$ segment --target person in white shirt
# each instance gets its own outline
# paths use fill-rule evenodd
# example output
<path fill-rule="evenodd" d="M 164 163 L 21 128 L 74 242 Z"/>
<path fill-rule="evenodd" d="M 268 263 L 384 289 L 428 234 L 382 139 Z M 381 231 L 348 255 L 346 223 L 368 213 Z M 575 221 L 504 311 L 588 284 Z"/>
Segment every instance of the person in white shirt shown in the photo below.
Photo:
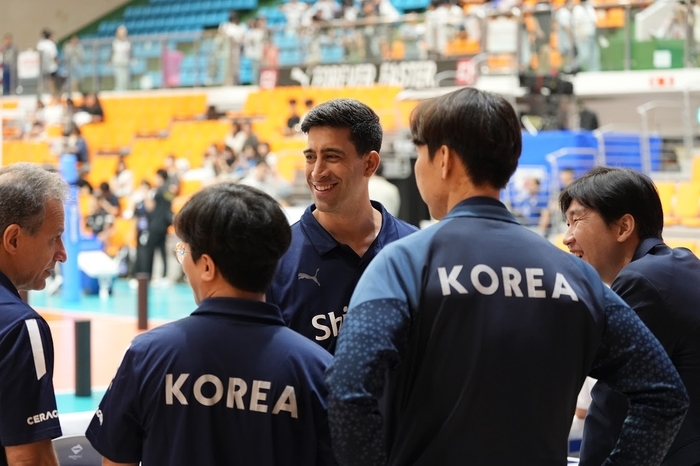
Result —
<path fill-rule="evenodd" d="M 114 77 L 114 90 L 119 91 L 124 91 L 128 89 L 129 85 L 129 71 L 131 44 L 127 38 L 128 31 L 124 25 L 120 25 L 117 29 L 116 34 L 116 38 L 112 43 L 112 62 Z"/>
<path fill-rule="evenodd" d="M 250 84 L 257 85 L 259 81 L 260 66 L 262 61 L 264 48 L 266 39 L 266 17 L 260 17 L 252 21 L 254 22 L 252 26 L 246 33 L 244 39 L 244 53 L 245 57 L 251 60 L 252 66 L 252 79 Z"/>
<path fill-rule="evenodd" d="M 53 95 L 56 89 L 56 80 L 58 76 L 58 50 L 53 38 L 53 33 L 47 29 L 42 30 L 42 38 L 38 43 L 36 48 L 40 55 L 40 60 L 43 91 L 47 91 Z"/>
<path fill-rule="evenodd" d="M 309 7 L 307 3 L 297 0 L 289 0 L 288 2 L 281 4 L 278 8 L 285 14 L 286 20 L 286 25 L 289 31 L 295 31 L 302 26 L 302 22 Z"/>
<path fill-rule="evenodd" d="M 246 25 L 241 23 L 237 12 L 232 10 L 229 15 L 229 21 L 220 24 L 219 29 L 219 36 L 223 38 L 223 42 L 222 55 L 228 59 L 224 61 L 227 63 L 225 75 L 227 85 L 237 85 L 241 82 L 239 81 L 240 65 L 240 55 L 247 29 Z"/>
<path fill-rule="evenodd" d="M 563 57 L 568 57 L 573 67 L 587 71 L 600 71 L 600 53 L 596 35 L 597 27 L 597 17 L 594 7 L 586 0 L 581 0 L 579 4 L 575 4 L 573 0 L 567 0 L 566 5 L 557 11 L 555 18 L 559 31 L 559 48 Z"/>

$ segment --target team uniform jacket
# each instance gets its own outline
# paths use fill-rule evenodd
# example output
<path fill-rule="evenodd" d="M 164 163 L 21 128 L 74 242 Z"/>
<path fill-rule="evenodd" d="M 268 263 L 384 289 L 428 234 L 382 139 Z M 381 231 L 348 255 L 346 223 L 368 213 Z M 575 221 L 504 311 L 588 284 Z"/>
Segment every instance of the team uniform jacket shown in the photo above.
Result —
<path fill-rule="evenodd" d="M 629 425 L 613 453 L 614 465 L 645 466 L 659 463 L 674 438 L 687 408 L 687 396 L 677 373 L 658 341 L 618 296 L 605 287 L 592 267 L 518 224 L 502 204 L 495 199 L 475 197 L 459 203 L 440 223 L 387 246 L 372 262 L 357 285 L 327 380 L 330 392 L 329 411 L 334 449 L 340 465 L 490 465 L 551 466 L 566 464 L 568 434 L 579 391 L 588 372 L 628 395 L 634 407 L 628 418 Z"/>
<path fill-rule="evenodd" d="M 52 337 L 47 322 L 28 305 L 22 301 L 16 288 L 4 274 L 0 273 L 0 443 L 2 447 L 22 445 L 62 436 L 53 385 L 54 354 Z M 0 465 L 7 465 L 4 447 L 0 456 Z"/>
<path fill-rule="evenodd" d="M 336 464 L 331 449 L 327 419 L 326 392 L 323 375 L 332 358 L 326 351 L 286 327 L 276 306 L 260 302 L 230 298 L 210 298 L 204 300 L 191 316 L 162 326 L 136 337 L 127 352 L 87 431 L 87 437 L 99 453 L 115 462 L 173 466 L 253 464 L 300 466 Z"/>
<path fill-rule="evenodd" d="M 691 466 L 700 465 L 700 260 L 690 251 L 682 248 L 671 249 L 658 239 L 650 238 L 641 242 L 636 251 L 630 264 L 623 268 L 611 286 L 637 313 L 642 320 L 663 345 L 683 380 L 691 401 L 689 410 L 678 434 L 662 464 L 666 466 Z M 624 396 L 612 390 L 603 383 L 599 383 L 592 389 L 592 402 L 585 423 L 581 454 L 581 465 L 599 465 L 614 447 L 628 411 L 628 405 Z"/>
<path fill-rule="evenodd" d="M 373 208 L 382 213 L 382 225 L 378 236 L 361 259 L 349 246 L 339 243 L 320 225 L 313 215 L 314 204 L 307 208 L 299 221 L 292 226 L 292 244 L 280 262 L 275 278 L 267 293 L 267 302 L 277 304 L 282 311 L 284 320 L 289 327 L 321 345 L 333 354 L 335 349 L 337 336 L 341 326 L 353 291 L 361 275 L 380 250 L 388 244 L 416 231 L 415 227 L 390 215 L 379 202 L 372 201 Z"/>

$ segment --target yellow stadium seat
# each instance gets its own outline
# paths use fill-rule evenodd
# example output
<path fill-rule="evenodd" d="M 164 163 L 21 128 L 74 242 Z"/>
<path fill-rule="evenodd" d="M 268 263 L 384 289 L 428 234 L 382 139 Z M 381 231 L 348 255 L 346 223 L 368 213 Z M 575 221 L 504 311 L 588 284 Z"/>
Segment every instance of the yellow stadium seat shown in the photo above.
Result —
<path fill-rule="evenodd" d="M 674 216 L 680 219 L 680 225 L 696 227 L 700 226 L 700 184 L 688 182 L 679 183 L 676 198 L 676 202 L 674 206 Z"/>
<path fill-rule="evenodd" d="M 691 177 L 690 181 L 696 183 L 700 183 L 700 156 L 694 156 L 692 162 L 691 173 Z"/>
<path fill-rule="evenodd" d="M 202 185 L 202 181 L 198 179 L 190 179 L 188 180 L 183 180 L 180 185 L 180 190 L 179 195 L 180 197 L 184 196 L 188 197 L 197 192 L 201 189 Z"/>
<path fill-rule="evenodd" d="M 664 225 L 668 226 L 678 224 L 678 219 L 673 216 L 673 203 L 676 190 L 676 183 L 671 181 L 657 181 L 655 183 L 661 202 L 664 215 Z"/>
<path fill-rule="evenodd" d="M 669 247 L 674 248 L 683 247 L 688 249 L 696 255 L 697 247 L 697 241 L 692 239 L 667 238 L 663 240 Z"/>

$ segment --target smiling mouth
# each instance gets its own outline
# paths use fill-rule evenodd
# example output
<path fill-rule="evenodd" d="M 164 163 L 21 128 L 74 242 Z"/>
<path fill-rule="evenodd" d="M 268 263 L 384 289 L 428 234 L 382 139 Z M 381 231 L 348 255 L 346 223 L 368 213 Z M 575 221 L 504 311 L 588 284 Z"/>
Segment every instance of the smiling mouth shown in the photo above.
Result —
<path fill-rule="evenodd" d="M 570 252 L 574 255 L 579 258 L 582 258 L 583 257 L 583 253 L 579 252 Z"/>
<path fill-rule="evenodd" d="M 313 184 L 314 188 L 316 191 L 323 192 L 328 191 L 335 187 L 335 184 L 329 184 L 321 185 Z"/>

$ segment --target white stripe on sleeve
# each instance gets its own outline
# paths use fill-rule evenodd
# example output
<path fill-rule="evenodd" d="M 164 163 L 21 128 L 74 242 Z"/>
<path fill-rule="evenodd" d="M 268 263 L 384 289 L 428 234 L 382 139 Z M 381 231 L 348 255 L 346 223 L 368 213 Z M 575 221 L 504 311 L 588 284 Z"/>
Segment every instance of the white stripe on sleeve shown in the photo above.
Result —
<path fill-rule="evenodd" d="M 29 336 L 38 381 L 46 374 L 46 365 L 42 340 L 37 320 L 35 319 L 29 319 L 25 321 Z"/>

